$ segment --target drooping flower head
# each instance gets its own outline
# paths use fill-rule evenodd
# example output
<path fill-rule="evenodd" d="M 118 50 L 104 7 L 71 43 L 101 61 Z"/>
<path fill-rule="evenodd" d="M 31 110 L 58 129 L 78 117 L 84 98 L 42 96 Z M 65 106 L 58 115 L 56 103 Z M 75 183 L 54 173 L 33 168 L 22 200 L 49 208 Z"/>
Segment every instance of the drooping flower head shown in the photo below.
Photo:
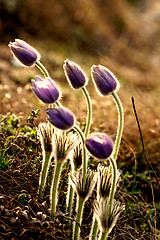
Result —
<path fill-rule="evenodd" d="M 77 89 L 81 88 L 82 87 L 87 84 L 87 79 L 85 75 L 81 69 L 77 64 L 73 62 L 68 59 L 67 60 L 66 59 L 63 67 L 65 72 L 65 74 L 67 79 L 72 88 Z"/>
<path fill-rule="evenodd" d="M 118 89 L 119 85 L 118 81 L 111 71 L 105 67 L 101 65 L 95 66 L 97 65 L 93 65 L 91 69 L 91 73 L 93 81 L 95 85 L 98 90 L 102 95 L 106 95 L 110 94 Z"/>
<path fill-rule="evenodd" d="M 96 158 L 102 160 L 107 159 L 111 154 L 113 150 L 113 143 L 111 139 L 107 134 L 101 133 L 95 133 L 90 137 L 87 139 L 86 139 L 85 143 L 86 147 L 91 154 Z"/>
<path fill-rule="evenodd" d="M 43 102 L 47 104 L 52 104 L 57 101 L 61 94 L 61 93 L 55 82 L 51 79 L 47 77 L 47 78 L 44 79 L 39 76 L 36 76 L 36 80 L 32 80 L 33 85 L 32 89 L 39 99 Z"/>
<path fill-rule="evenodd" d="M 56 107 L 54 108 L 48 108 L 46 113 L 50 116 L 49 117 L 48 119 L 51 123 L 52 124 L 57 128 L 61 129 L 62 130 L 67 130 L 71 128 L 74 124 L 75 119 L 74 115 L 71 111 L 66 108 L 62 107 Z"/>
<path fill-rule="evenodd" d="M 23 64 L 28 67 L 34 65 L 36 61 L 40 59 L 40 55 L 36 49 L 35 49 L 24 41 L 19 39 L 15 39 L 15 42 L 10 42 L 8 46 L 9 46 L 11 51 L 14 56 L 18 60 Z"/>

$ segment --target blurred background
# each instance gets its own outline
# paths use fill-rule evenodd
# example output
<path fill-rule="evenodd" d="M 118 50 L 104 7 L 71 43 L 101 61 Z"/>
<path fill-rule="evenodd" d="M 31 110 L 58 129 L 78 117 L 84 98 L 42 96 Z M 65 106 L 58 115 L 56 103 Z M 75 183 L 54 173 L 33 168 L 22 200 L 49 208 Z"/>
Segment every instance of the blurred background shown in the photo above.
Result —
<path fill-rule="evenodd" d="M 0 104 L 0 113 L 5 114 L 9 111 L 25 116 L 25 120 L 32 109 L 41 108 L 42 114 L 39 119 L 46 119 L 44 105 L 39 102 L 30 90 L 31 82 L 31 78 L 35 78 L 35 74 L 41 74 L 36 68 L 26 68 L 18 66 L 14 61 L 8 47 L 8 43 L 16 38 L 24 40 L 37 49 L 41 54 L 43 63 L 50 72 L 51 76 L 58 82 L 63 91 L 62 103 L 76 113 L 77 119 L 83 122 L 86 115 L 86 108 L 83 97 L 79 91 L 75 92 L 69 88 L 63 72 L 63 62 L 67 58 L 78 63 L 90 78 L 90 67 L 94 64 L 101 64 L 109 68 L 118 78 L 121 84 L 119 94 L 122 100 L 125 111 L 125 126 L 123 139 L 131 146 L 137 145 L 137 152 L 140 147 L 139 136 L 131 102 L 132 95 L 135 99 L 136 105 L 142 125 L 145 140 L 150 153 L 154 157 L 155 166 L 159 158 L 158 152 L 160 140 L 160 121 L 159 117 L 160 107 L 160 0 L 44 0 L 0 0 L 0 96 L 2 100 Z M 91 95 L 93 106 L 93 128 L 97 128 L 115 135 L 116 113 L 113 109 L 114 104 L 111 98 L 103 98 L 97 95 L 94 89 L 92 81 L 89 81 L 88 88 Z"/>
<path fill-rule="evenodd" d="M 0 0 L 0 34 L 1 42 L 8 42 L 16 38 L 22 38 L 31 42 L 31 39 L 41 41 L 47 49 L 46 41 L 51 44 L 55 44 L 65 48 L 69 51 L 76 51 L 84 52 L 90 55 L 106 55 L 114 58 L 116 62 L 129 66 L 139 66 L 142 70 L 146 70 L 146 64 L 151 65 L 159 65 L 159 59 L 160 43 L 159 39 L 160 35 L 160 4 L 159 0 L 89 0 L 77 0 L 73 1 L 69 0 L 24 0 Z M 146 62 L 146 55 L 148 58 Z"/>

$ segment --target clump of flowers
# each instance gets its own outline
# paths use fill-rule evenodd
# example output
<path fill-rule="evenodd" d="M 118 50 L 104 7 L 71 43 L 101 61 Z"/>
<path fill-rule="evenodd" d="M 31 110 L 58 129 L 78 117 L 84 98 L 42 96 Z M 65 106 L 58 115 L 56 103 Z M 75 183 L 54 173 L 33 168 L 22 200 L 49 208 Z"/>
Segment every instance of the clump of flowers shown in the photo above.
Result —
<path fill-rule="evenodd" d="M 46 114 L 48 115 L 48 122 L 40 123 L 37 129 L 37 134 L 41 144 L 43 157 L 39 183 L 39 196 L 43 196 L 44 191 L 47 180 L 49 168 L 51 161 L 54 165 L 53 175 L 50 189 L 51 217 L 54 222 L 57 209 L 58 199 L 58 187 L 61 176 L 61 172 L 65 161 L 70 159 L 70 172 L 68 178 L 68 196 L 66 199 L 66 209 L 68 216 L 77 219 L 73 225 L 72 239 L 76 240 L 80 239 L 80 227 L 84 213 L 84 207 L 87 200 L 92 194 L 94 188 L 96 191 L 96 198 L 94 202 L 92 225 L 89 238 L 91 240 L 97 239 L 106 240 L 114 227 L 120 215 L 124 209 L 124 205 L 115 199 L 116 191 L 120 178 L 120 171 L 118 170 L 116 161 L 123 131 L 123 124 L 124 120 L 122 104 L 117 94 L 119 88 L 119 84 L 117 79 L 109 69 L 101 65 L 91 67 L 91 73 L 92 79 L 97 91 L 103 96 L 108 97 L 112 96 L 116 104 L 118 112 L 118 124 L 115 142 L 105 133 L 98 132 L 90 134 L 91 123 L 92 119 L 92 106 L 90 97 L 86 87 L 88 79 L 80 67 L 69 59 L 65 60 L 63 67 L 65 75 L 70 85 L 74 89 L 78 89 L 82 91 L 85 97 L 87 105 L 87 115 L 85 128 L 83 132 L 77 123 L 76 118 L 72 112 L 60 103 L 61 92 L 56 82 L 52 80 L 47 70 L 40 61 L 40 54 L 32 47 L 24 41 L 17 39 L 9 44 L 10 49 L 16 59 L 26 66 L 36 66 L 40 69 L 44 76 L 36 76 L 35 80 L 32 80 L 32 89 L 35 94 L 43 103 L 47 104 Z M 90 169 L 88 162 L 91 156 L 99 161 L 99 165 L 96 172 Z M 72 208 L 74 197 L 76 197 L 76 209 L 75 207 L 76 216 L 73 215 Z"/>

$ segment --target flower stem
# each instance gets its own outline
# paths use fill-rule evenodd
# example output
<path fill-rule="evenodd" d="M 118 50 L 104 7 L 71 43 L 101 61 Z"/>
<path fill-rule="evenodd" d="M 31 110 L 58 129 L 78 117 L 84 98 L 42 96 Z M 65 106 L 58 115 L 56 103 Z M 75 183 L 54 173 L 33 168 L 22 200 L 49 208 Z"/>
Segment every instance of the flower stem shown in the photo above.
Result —
<path fill-rule="evenodd" d="M 70 183 L 69 187 L 68 192 L 69 190 L 68 197 L 67 207 L 68 209 L 68 216 L 71 217 L 72 209 L 72 205 L 74 193 L 73 187 L 72 187 Z"/>
<path fill-rule="evenodd" d="M 115 92 L 112 92 L 112 95 L 116 103 L 118 112 L 118 125 L 117 134 L 115 142 L 115 146 L 113 152 L 113 157 L 116 161 L 117 157 L 119 148 L 121 140 L 123 130 L 124 118 L 123 109 L 122 104 L 118 96 Z"/>
<path fill-rule="evenodd" d="M 80 229 L 79 224 L 81 224 L 82 217 L 82 213 L 85 200 L 80 198 L 78 198 L 78 208 L 77 213 L 76 222 L 74 226 L 74 233 L 73 240 L 78 240 L 79 238 Z"/>
<path fill-rule="evenodd" d="M 85 138 L 87 138 L 89 133 L 91 123 L 92 117 L 92 109 L 91 100 L 88 92 L 86 88 L 87 87 L 83 87 L 81 88 L 86 98 L 88 111 L 87 113 L 88 113 L 87 117 L 87 121 L 84 136 L 85 134 Z"/>
<path fill-rule="evenodd" d="M 117 167 L 116 162 L 111 156 L 110 160 L 112 165 L 113 170 L 112 171 L 112 182 L 111 191 L 109 199 L 109 215 L 111 214 L 113 202 L 114 196 L 116 190 L 117 176 Z"/>
<path fill-rule="evenodd" d="M 40 176 L 42 177 L 40 177 L 39 186 L 39 196 L 42 196 L 43 191 L 45 186 L 47 175 L 49 167 L 50 161 L 52 157 L 52 155 L 45 155 L 44 157 L 43 164 Z"/>
<path fill-rule="evenodd" d="M 35 63 L 36 65 L 41 71 L 44 75 L 46 77 L 50 77 L 50 76 L 47 70 L 44 66 L 40 61 L 36 61 Z"/>
<path fill-rule="evenodd" d="M 108 233 L 105 231 L 103 231 L 101 236 L 101 240 L 107 240 L 108 236 Z"/>
<path fill-rule="evenodd" d="M 98 222 L 96 218 L 95 217 L 95 213 L 94 215 L 93 222 L 93 226 L 91 236 L 90 240 L 91 239 L 92 240 L 96 240 L 97 236 L 98 226 Z"/>
<path fill-rule="evenodd" d="M 57 160 L 55 167 L 53 178 L 52 182 L 51 195 L 51 216 L 52 220 L 54 220 L 54 216 L 56 211 L 57 197 L 58 184 L 61 171 L 61 170 L 63 163 L 64 162 L 58 162 Z"/>
<path fill-rule="evenodd" d="M 74 128 L 75 131 L 80 135 L 83 145 L 83 180 L 85 184 L 85 180 L 87 171 L 87 154 L 85 146 L 85 138 L 83 133 L 79 127 L 75 125 Z"/>

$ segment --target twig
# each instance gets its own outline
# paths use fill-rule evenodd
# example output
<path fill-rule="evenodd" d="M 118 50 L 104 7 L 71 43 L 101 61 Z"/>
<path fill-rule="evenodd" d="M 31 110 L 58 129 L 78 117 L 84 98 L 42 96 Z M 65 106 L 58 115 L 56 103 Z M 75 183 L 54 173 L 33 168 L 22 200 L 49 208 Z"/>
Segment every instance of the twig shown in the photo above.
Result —
<path fill-rule="evenodd" d="M 10 229 L 15 236 L 17 236 L 17 234 L 12 228 L 11 229 L 9 225 L 2 220 L 0 218 L 0 222 L 6 226 L 6 227 Z"/>
<path fill-rule="evenodd" d="M 0 124 L 8 118 L 12 113 L 10 112 L 5 116 L 6 117 L 0 120 Z"/>
<path fill-rule="evenodd" d="M 141 143 L 142 143 L 143 153 L 146 161 L 150 167 L 154 174 L 157 182 L 158 183 L 158 187 L 160 188 L 160 184 L 158 178 L 154 169 L 146 156 L 144 145 L 143 138 L 140 125 L 138 117 L 135 106 L 134 99 L 132 96 L 132 102 L 133 108 L 137 123 L 140 135 Z"/>
<path fill-rule="evenodd" d="M 81 224 L 75 219 L 71 217 L 66 216 L 60 211 L 59 210 L 59 214 L 57 214 L 57 218 L 58 216 L 58 215 L 67 219 L 75 222 L 79 225 L 80 229 L 82 230 Z"/>

